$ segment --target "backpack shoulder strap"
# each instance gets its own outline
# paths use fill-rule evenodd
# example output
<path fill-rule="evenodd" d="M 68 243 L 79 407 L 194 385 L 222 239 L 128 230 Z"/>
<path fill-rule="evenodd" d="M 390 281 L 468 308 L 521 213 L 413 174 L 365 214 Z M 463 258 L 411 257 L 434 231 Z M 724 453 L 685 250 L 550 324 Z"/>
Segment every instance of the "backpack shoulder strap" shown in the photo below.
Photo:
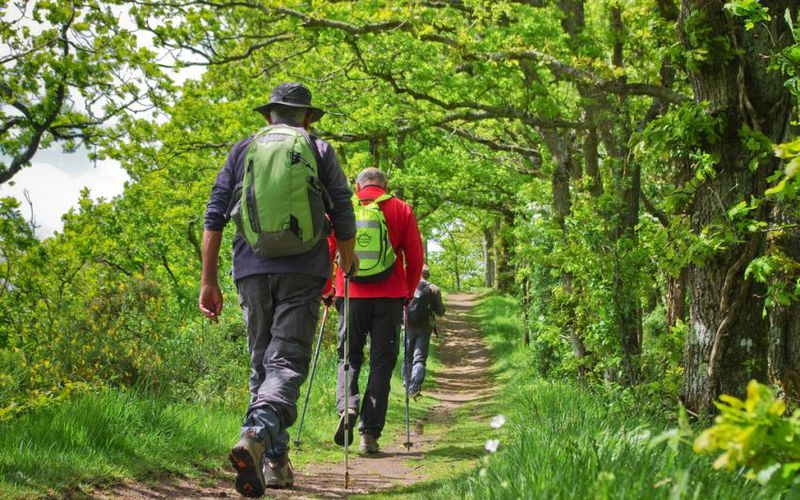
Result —
<path fill-rule="evenodd" d="M 318 148 L 316 141 L 317 137 L 308 133 L 304 128 L 303 130 L 303 134 L 308 141 L 309 144 L 317 162 L 318 168 L 321 168 L 322 164 L 322 157 L 321 153 Z"/>
<path fill-rule="evenodd" d="M 394 197 L 393 195 L 386 193 L 383 194 L 376 199 L 367 199 L 361 200 L 357 194 L 353 194 L 352 201 L 353 199 L 354 204 L 361 204 L 362 201 L 368 202 L 367 204 L 361 206 L 367 206 L 373 204 L 379 204 Z"/>
<path fill-rule="evenodd" d="M 315 158 L 317 165 L 317 176 L 319 180 L 319 186 L 323 194 L 322 198 L 325 206 L 326 212 L 330 213 L 334 208 L 334 202 L 322 180 L 320 173 L 323 163 L 322 155 L 317 146 L 316 140 L 316 136 L 309 134 L 305 129 L 301 129 L 303 134 L 306 139 Z"/>
<path fill-rule="evenodd" d="M 261 136 L 277 130 L 283 127 L 279 124 L 272 125 L 274 124 L 270 124 L 258 130 L 258 132 L 253 136 L 256 137 Z"/>

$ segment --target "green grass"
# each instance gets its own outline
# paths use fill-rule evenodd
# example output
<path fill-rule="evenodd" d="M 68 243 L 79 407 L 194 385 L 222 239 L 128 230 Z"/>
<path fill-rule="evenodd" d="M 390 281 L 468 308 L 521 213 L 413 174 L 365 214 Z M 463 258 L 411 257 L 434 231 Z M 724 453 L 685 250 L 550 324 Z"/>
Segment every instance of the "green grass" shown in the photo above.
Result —
<path fill-rule="evenodd" d="M 485 426 L 471 429 L 483 439 L 500 438 L 500 447 L 496 454 L 483 453 L 478 466 L 468 472 L 422 487 L 413 487 L 397 492 L 416 498 L 748 498 L 759 496 L 757 487 L 741 478 L 711 470 L 711 459 L 695 456 L 686 446 L 676 454 L 664 446 L 650 447 L 651 438 L 670 426 L 664 420 L 636 413 L 612 391 L 590 391 L 567 382 L 550 382 L 537 379 L 527 350 L 521 347 L 522 334 L 516 304 L 508 298 L 492 296 L 482 301 L 475 313 L 496 360 L 494 374 L 501 386 L 497 399 L 488 411 L 501 408 L 508 421 L 502 429 L 496 431 Z M 462 448 L 466 453 L 474 453 L 474 435 Z M 465 428 L 452 431 L 464 436 Z"/>
<path fill-rule="evenodd" d="M 37 497 L 49 492 L 76 489 L 86 490 L 94 486 L 132 478 L 142 478 L 167 471 L 191 476 L 224 464 L 224 452 L 237 432 L 240 410 L 199 404 L 176 404 L 167 400 L 131 391 L 105 390 L 35 411 L 3 424 L 0 433 L 0 497 Z"/>

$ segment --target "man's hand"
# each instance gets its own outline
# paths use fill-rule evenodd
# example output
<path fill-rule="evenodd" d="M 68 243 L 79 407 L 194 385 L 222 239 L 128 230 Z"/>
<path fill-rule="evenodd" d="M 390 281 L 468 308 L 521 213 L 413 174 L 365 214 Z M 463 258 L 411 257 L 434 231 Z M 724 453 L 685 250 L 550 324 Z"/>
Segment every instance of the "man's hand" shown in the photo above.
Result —
<path fill-rule="evenodd" d="M 335 290 L 332 286 L 329 291 L 325 294 L 322 296 L 322 300 L 323 304 L 327 307 L 329 307 L 332 305 L 335 298 Z"/>
<path fill-rule="evenodd" d="M 198 303 L 201 313 L 213 322 L 217 322 L 222 311 L 223 303 L 223 297 L 218 284 L 217 275 L 217 269 L 219 257 L 219 251 L 222 238 L 222 232 L 205 229 L 203 237 L 202 248 L 202 263 L 201 286 L 200 294 Z"/>
<path fill-rule="evenodd" d="M 203 284 L 201 287 L 199 299 L 199 308 L 202 314 L 211 320 L 212 322 L 217 323 L 221 314 L 223 306 L 223 296 L 218 284 Z"/>
<path fill-rule="evenodd" d="M 339 254 L 338 266 L 346 276 L 350 277 L 355 276 L 359 267 L 359 260 L 354 250 L 355 246 L 355 238 L 350 238 L 352 239 L 344 241 L 336 239 L 336 243 Z"/>
<path fill-rule="evenodd" d="M 359 267 L 359 259 L 356 253 L 352 253 L 349 259 L 343 257 L 341 251 L 339 255 L 339 260 L 338 264 L 344 275 L 348 277 L 352 277 L 356 275 L 358 271 Z"/>

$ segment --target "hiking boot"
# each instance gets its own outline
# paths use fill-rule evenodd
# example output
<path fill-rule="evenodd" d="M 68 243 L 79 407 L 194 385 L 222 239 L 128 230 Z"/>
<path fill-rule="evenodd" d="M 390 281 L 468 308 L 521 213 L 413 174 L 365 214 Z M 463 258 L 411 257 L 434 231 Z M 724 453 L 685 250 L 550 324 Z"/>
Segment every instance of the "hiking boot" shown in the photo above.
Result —
<path fill-rule="evenodd" d="M 242 436 L 238 443 L 232 448 L 229 457 L 231 463 L 236 474 L 235 487 L 237 492 L 246 497 L 260 497 L 264 495 L 265 487 L 265 483 L 262 468 L 263 457 L 265 449 L 265 443 L 261 440 L 247 436 Z"/>
<path fill-rule="evenodd" d="M 409 390 L 409 397 L 416 401 L 421 397 L 421 391 L 419 388 L 411 387 Z"/>
<path fill-rule="evenodd" d="M 345 442 L 345 414 L 343 411 L 340 415 L 340 419 L 334 438 L 335 443 L 340 446 L 344 446 Z M 354 409 L 348 409 L 348 424 L 346 432 L 347 436 L 347 445 L 351 444 L 353 441 L 353 430 L 355 426 L 356 418 L 356 413 Z"/>
<path fill-rule="evenodd" d="M 275 459 L 266 459 L 264 467 L 264 473 L 265 483 L 267 488 L 274 488 L 278 489 L 291 487 L 293 485 L 294 477 L 292 466 L 287 452 L 279 458 Z"/>
<path fill-rule="evenodd" d="M 359 449 L 360 453 L 365 454 L 375 454 L 379 452 L 379 447 L 378 442 L 376 437 L 369 433 L 364 433 L 360 435 L 360 442 Z"/>

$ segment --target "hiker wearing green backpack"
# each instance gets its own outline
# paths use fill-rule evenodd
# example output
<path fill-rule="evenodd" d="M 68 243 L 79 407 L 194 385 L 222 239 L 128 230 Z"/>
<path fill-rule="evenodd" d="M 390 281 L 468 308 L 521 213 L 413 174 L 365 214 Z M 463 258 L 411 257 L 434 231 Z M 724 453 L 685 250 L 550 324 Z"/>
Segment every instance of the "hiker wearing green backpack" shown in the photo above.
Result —
<path fill-rule="evenodd" d="M 403 201 L 388 193 L 385 174 L 377 168 L 366 168 L 356 177 L 357 193 L 353 201 L 356 212 L 357 235 L 355 252 L 358 257 L 358 273 L 351 279 L 349 294 L 349 318 L 343 315 L 344 279 L 341 266 L 337 271 L 335 290 L 337 307 L 340 313 L 339 328 L 339 368 L 337 382 L 337 405 L 341 420 L 333 440 L 339 445 L 352 443 L 354 425 L 357 419 L 360 438 L 359 450 L 367 455 L 379 452 L 378 441 L 384 427 L 392 372 L 395 367 L 400 346 L 400 327 L 403 308 L 413 296 L 420 277 L 423 261 L 423 248 L 417 222 L 411 207 Z M 370 340 L 369 375 L 362 398 L 359 386 L 359 375 L 364 359 L 363 351 L 369 334 Z M 348 380 L 349 400 L 345 402 L 344 377 L 344 349 L 346 320 L 349 322 L 349 361 Z M 335 243 L 332 237 L 328 243 Z"/>
<path fill-rule="evenodd" d="M 249 383 L 250 402 L 241 431 L 241 438 L 230 452 L 230 461 L 237 475 L 235 485 L 240 494 L 250 497 L 263 496 L 266 487 L 287 487 L 293 484 L 293 474 L 288 458 L 289 428 L 297 418 L 296 404 L 301 386 L 307 376 L 323 287 L 331 273 L 327 237 L 332 226 L 336 233 L 341 268 L 353 271 L 355 224 L 350 188 L 332 147 L 326 142 L 310 135 L 306 130 L 325 113 L 311 105 L 311 92 L 299 83 L 283 83 L 273 89 L 268 103 L 255 109 L 268 119 L 270 125 L 234 145 L 216 179 L 206 210 L 203 243 L 202 280 L 199 301 L 201 313 L 216 323 L 222 311 L 223 299 L 217 280 L 218 256 L 224 227 L 231 218 L 238 228 L 233 243 L 233 274 L 246 325 L 251 372 Z"/>
<path fill-rule="evenodd" d="M 406 377 L 408 369 L 405 362 L 402 367 L 403 382 L 409 385 L 409 395 L 416 400 L 419 396 L 424 379 L 429 348 L 431 333 L 436 332 L 435 317 L 445 315 L 445 308 L 439 287 L 429 281 L 430 274 L 428 266 L 424 265 L 422 271 L 422 277 L 415 292 L 414 297 L 407 307 L 407 317 L 406 348 L 411 358 L 408 364 L 411 373 L 410 380 Z"/>

